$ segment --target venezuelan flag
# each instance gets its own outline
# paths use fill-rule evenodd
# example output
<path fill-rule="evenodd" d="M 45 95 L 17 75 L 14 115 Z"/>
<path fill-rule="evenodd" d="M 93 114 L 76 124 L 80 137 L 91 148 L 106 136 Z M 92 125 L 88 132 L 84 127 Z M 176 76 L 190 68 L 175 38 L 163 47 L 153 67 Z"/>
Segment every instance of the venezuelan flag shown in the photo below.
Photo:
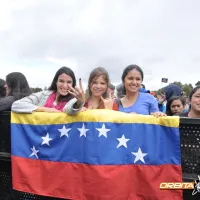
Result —
<path fill-rule="evenodd" d="M 136 200 L 140 199 L 155 200 L 177 200 L 182 199 L 182 191 L 178 190 L 160 190 L 160 184 L 163 182 L 182 182 L 179 124 L 179 117 L 174 117 L 154 118 L 156 117 L 122 113 L 117 111 L 107 110 L 91 110 L 83 112 L 76 116 L 68 116 L 64 113 L 46 113 L 20 114 L 12 113 L 11 119 L 12 161 L 13 188 L 20 191 L 48 196 L 78 200 Z"/>

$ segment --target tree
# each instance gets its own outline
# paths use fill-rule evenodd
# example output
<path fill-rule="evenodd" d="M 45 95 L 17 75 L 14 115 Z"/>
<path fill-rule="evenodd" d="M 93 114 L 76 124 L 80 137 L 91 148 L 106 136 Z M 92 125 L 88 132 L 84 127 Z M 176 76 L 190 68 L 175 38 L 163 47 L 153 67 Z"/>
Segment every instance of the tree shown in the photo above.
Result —
<path fill-rule="evenodd" d="M 42 91 L 42 89 L 37 87 L 35 88 L 31 88 L 32 92 L 35 93 Z"/>
<path fill-rule="evenodd" d="M 182 89 L 183 85 L 181 82 L 174 81 L 176 82 L 171 83 L 174 84 L 175 84 L 181 87 Z"/>
<path fill-rule="evenodd" d="M 193 89 L 193 88 L 192 84 L 185 84 L 182 86 L 182 90 L 187 94 L 185 95 L 189 96 Z"/>
<path fill-rule="evenodd" d="M 47 87 L 45 86 L 44 90 L 47 90 Z"/>

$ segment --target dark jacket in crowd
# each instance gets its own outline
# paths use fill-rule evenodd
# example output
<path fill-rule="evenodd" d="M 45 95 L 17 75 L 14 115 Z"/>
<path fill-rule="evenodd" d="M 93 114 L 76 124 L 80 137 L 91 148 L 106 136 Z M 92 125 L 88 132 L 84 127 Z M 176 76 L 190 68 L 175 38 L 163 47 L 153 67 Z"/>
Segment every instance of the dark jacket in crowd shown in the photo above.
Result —
<path fill-rule="evenodd" d="M 15 100 L 14 96 L 10 96 L 2 98 L 0 100 L 0 111 L 10 111 L 11 109 L 11 107 L 13 103 Z"/>
<path fill-rule="evenodd" d="M 178 85 L 172 84 L 169 85 L 163 88 L 163 92 L 164 92 L 166 96 L 166 100 L 168 101 L 172 96 L 181 96 L 182 89 L 181 91 L 181 89 Z"/>

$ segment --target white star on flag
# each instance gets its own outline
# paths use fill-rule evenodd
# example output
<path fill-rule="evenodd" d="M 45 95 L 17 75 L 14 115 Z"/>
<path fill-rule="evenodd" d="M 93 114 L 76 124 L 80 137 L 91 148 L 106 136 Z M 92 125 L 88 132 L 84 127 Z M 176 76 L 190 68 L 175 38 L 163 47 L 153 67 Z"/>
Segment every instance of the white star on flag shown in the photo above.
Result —
<path fill-rule="evenodd" d="M 48 134 L 44 137 L 40 137 L 43 139 L 42 145 L 47 144 L 49 146 L 50 146 L 49 142 L 53 139 L 51 138 L 49 138 L 49 134 L 47 133 Z"/>
<path fill-rule="evenodd" d="M 32 156 L 36 156 L 37 160 L 38 159 L 38 155 L 36 154 L 40 151 L 38 150 L 36 150 L 34 145 L 32 149 L 31 147 L 32 153 L 30 156 L 31 157 Z"/>
<path fill-rule="evenodd" d="M 96 128 L 99 132 L 99 136 L 97 137 L 104 136 L 107 138 L 107 132 L 111 130 L 110 129 L 106 129 L 105 127 L 105 123 L 104 125 L 103 123 L 102 128 Z"/>
<path fill-rule="evenodd" d="M 68 133 L 71 129 L 72 128 L 67 128 L 67 130 L 64 124 L 62 129 L 58 129 L 58 130 L 61 134 L 60 137 L 65 136 L 69 137 Z"/>
<path fill-rule="evenodd" d="M 77 128 L 80 132 L 80 137 L 85 136 L 86 138 L 86 132 L 90 129 L 86 129 L 84 123 L 83 124 L 82 128 Z"/>
<path fill-rule="evenodd" d="M 121 138 L 117 138 L 117 139 L 119 142 L 118 146 L 116 147 L 119 148 L 121 146 L 125 146 L 123 147 L 127 148 L 127 142 L 131 139 L 126 139 L 124 135 L 124 133 Z"/>
<path fill-rule="evenodd" d="M 136 156 L 134 162 L 135 163 L 139 160 L 143 162 L 144 163 L 145 163 L 144 158 L 145 155 L 146 157 L 147 153 L 142 153 L 141 149 L 140 148 L 139 146 L 138 152 L 131 152 L 132 154 Z"/>

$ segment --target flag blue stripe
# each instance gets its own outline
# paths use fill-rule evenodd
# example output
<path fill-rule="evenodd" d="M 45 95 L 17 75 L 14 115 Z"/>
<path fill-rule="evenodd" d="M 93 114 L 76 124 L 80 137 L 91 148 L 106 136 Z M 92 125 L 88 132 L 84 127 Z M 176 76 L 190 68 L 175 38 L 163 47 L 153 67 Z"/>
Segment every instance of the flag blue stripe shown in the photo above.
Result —
<path fill-rule="evenodd" d="M 66 162 L 83 163 L 97 165 L 112 165 L 131 164 L 154 165 L 171 164 L 180 165 L 181 161 L 180 156 L 180 142 L 179 129 L 170 127 L 148 124 L 108 123 L 96 122 L 85 122 L 84 124 L 86 129 L 90 129 L 86 133 L 86 137 L 80 137 L 80 133 L 78 129 L 82 127 L 83 123 L 77 122 L 77 123 L 50 125 L 38 125 L 16 124 L 11 124 L 11 129 L 12 145 L 11 151 L 13 155 L 25 158 L 37 159 L 35 155 L 31 156 L 32 152 L 31 148 L 34 146 L 36 150 L 39 150 L 38 154 L 38 159 L 43 160 Z M 140 147 L 142 153 L 146 153 L 147 155 L 143 157 L 144 162 L 140 159 L 134 162 L 136 157 L 132 152 L 136 153 Z M 127 149 L 123 146 L 117 147 L 120 142 L 116 139 L 122 137 L 123 134 L 126 139 L 130 139 L 127 143 Z M 66 128 L 72 128 L 68 133 L 69 137 L 65 136 L 60 137 L 61 133 L 57 130 L 62 128 L 64 124 Z M 99 136 L 99 132 L 97 129 L 102 128 L 103 123 L 106 129 L 111 129 L 107 133 L 107 138 L 103 136 Z M 42 145 L 43 139 L 40 137 L 45 137 L 47 133 L 52 140 L 49 142 L 50 146 L 46 144 Z"/>

